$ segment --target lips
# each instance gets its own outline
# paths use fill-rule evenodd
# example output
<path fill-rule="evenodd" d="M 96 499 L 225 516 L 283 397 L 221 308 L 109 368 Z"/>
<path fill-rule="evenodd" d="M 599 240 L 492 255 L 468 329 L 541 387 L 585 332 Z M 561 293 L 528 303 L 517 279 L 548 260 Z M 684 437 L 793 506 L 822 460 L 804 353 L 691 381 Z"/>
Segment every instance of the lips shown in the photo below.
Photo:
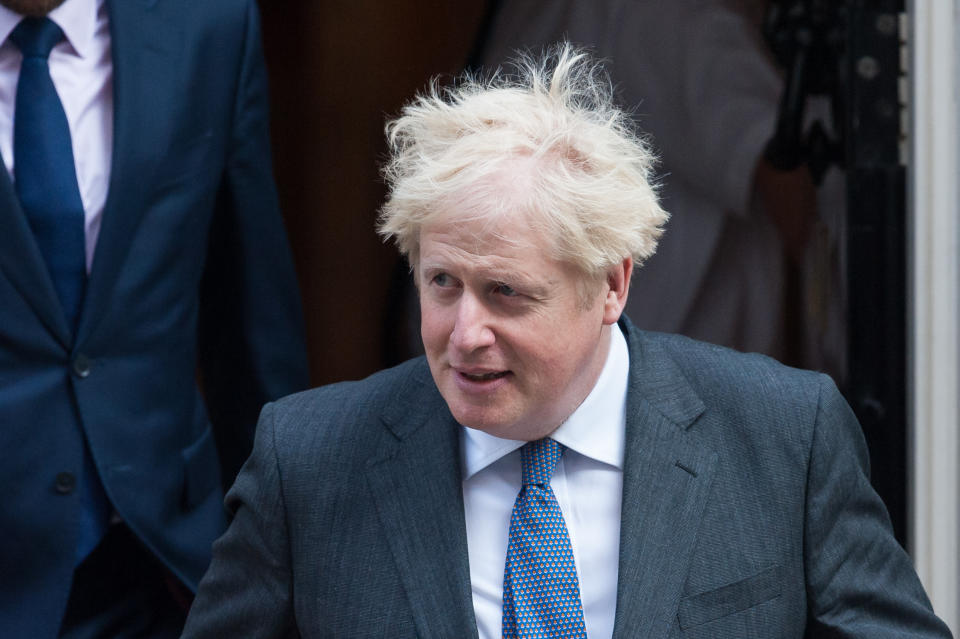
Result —
<path fill-rule="evenodd" d="M 510 369 L 498 369 L 488 365 L 466 364 L 451 364 L 450 368 L 462 382 L 472 385 L 477 385 L 486 386 L 491 384 L 508 376 L 512 373 Z"/>
<path fill-rule="evenodd" d="M 460 374 L 472 381 L 480 382 L 493 380 L 501 378 L 507 375 L 510 371 L 501 371 L 478 374 L 473 374 L 461 371 Z"/>

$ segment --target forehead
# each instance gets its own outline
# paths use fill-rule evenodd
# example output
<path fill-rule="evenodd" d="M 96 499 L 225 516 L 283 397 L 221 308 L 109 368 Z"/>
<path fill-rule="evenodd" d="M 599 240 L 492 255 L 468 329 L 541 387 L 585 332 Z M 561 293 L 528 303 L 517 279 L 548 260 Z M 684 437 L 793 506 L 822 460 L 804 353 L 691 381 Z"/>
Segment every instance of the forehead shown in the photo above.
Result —
<path fill-rule="evenodd" d="M 535 201 L 532 174 L 535 164 L 530 158 L 518 157 L 505 160 L 493 171 L 464 184 L 436 203 L 421 232 L 421 239 L 428 234 L 443 234 L 446 239 L 478 255 L 512 249 L 552 254 L 553 246 L 545 227 L 546 216 L 540 211 L 540 204 Z"/>
<path fill-rule="evenodd" d="M 510 263 L 552 262 L 548 243 L 520 216 L 500 215 L 482 218 L 450 214 L 432 223 L 425 225 L 421 231 L 421 259 L 425 268 L 438 263 L 457 262 L 480 267 L 493 267 Z"/>

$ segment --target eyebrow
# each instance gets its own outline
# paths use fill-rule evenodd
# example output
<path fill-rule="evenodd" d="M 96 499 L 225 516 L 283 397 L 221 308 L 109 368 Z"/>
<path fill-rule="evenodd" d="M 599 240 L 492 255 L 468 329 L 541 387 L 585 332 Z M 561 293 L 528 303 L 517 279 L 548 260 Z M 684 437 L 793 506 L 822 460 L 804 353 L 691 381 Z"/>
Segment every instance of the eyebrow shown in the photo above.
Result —
<path fill-rule="evenodd" d="M 524 272 L 511 269 L 499 270 L 495 272 L 492 270 L 480 269 L 479 273 L 491 281 L 508 285 L 532 296 L 542 298 L 549 295 L 553 287 L 551 281 L 541 282 L 531 278 Z"/>
<path fill-rule="evenodd" d="M 552 282 L 538 282 L 530 277 L 523 271 L 517 269 L 480 266 L 475 269 L 475 275 L 490 281 L 510 285 L 537 296 L 547 296 L 552 288 Z M 421 262 L 420 267 L 422 273 L 428 273 L 433 271 L 451 272 L 451 266 L 442 264 L 441 261 L 430 261 L 428 262 Z"/>

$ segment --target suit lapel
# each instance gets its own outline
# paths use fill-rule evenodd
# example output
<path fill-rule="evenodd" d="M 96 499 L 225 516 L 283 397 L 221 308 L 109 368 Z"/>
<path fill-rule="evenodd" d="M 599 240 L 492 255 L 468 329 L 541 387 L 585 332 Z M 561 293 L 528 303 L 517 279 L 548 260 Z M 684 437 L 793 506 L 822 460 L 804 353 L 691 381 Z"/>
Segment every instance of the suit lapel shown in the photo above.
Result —
<path fill-rule="evenodd" d="M 390 432 L 381 450 L 371 461 L 367 476 L 387 538 L 403 583 L 420 637 L 475 637 L 477 633 L 473 610 L 461 482 L 459 428 L 429 378 L 427 374 L 409 382 L 408 387 L 391 404 L 391 413 L 386 419 Z"/>
<path fill-rule="evenodd" d="M 37 245 L 8 174 L 5 166 L 0 165 L 0 268 L 21 295 L 35 311 L 45 326 L 67 350 L 71 348 L 71 333 L 43 257 Z"/>
<path fill-rule="evenodd" d="M 701 446 L 686 429 L 704 410 L 703 404 L 669 356 L 627 322 L 623 324 L 630 344 L 631 369 L 627 408 L 627 425 L 617 603 L 614 637 L 665 637 L 675 617 L 702 513 L 708 498 L 716 461 L 716 453 Z"/>
<path fill-rule="evenodd" d="M 155 0 L 108 0 L 113 65 L 114 131 L 110 183 L 84 304 L 78 329 L 78 342 L 87 337 L 106 308 L 112 290 L 121 271 L 137 228 L 147 208 L 150 192 L 144 186 L 154 183 L 151 177 L 171 137 L 174 116 L 164 107 L 166 96 L 177 90 L 175 83 L 183 37 L 174 20 L 166 20 L 164 16 L 180 11 L 179 2 L 159 2 Z"/>

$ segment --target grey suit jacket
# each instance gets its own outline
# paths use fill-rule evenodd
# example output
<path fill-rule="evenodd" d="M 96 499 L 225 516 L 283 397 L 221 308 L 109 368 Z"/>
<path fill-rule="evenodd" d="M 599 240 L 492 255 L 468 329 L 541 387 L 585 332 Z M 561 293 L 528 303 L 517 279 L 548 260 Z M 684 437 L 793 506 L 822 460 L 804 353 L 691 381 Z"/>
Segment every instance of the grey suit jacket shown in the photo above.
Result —
<path fill-rule="evenodd" d="M 641 332 L 624 319 L 631 360 L 615 636 L 619 637 L 786 638 L 815 637 L 950 637 L 948 629 L 934 616 L 907 556 L 892 537 L 886 511 L 868 482 L 866 449 L 856 419 L 828 377 L 787 368 L 763 356 L 741 354 L 680 337 Z M 190 614 L 184 637 L 475 637 L 477 632 L 472 606 L 462 498 L 458 429 L 421 358 L 360 381 L 330 386 L 292 396 L 264 408 L 253 453 L 226 499 L 235 519 L 214 547 L 214 558 Z"/>

